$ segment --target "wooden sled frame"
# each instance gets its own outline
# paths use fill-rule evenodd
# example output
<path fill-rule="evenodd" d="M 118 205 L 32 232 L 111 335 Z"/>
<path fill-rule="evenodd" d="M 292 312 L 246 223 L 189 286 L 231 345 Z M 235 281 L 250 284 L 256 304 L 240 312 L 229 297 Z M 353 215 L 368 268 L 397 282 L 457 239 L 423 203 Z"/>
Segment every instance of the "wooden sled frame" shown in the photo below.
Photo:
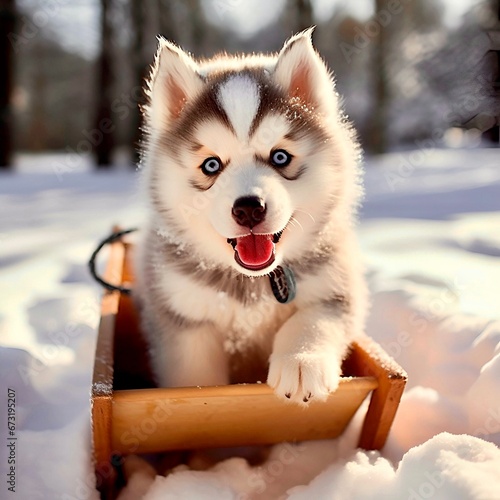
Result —
<path fill-rule="evenodd" d="M 361 429 L 358 446 L 367 450 L 379 450 L 384 446 L 406 383 L 407 375 L 380 346 L 366 336 L 353 343 L 350 354 L 343 366 L 344 375 L 337 391 L 329 396 L 326 402 L 311 402 L 307 408 L 279 400 L 267 384 L 243 384 L 213 387 L 161 388 L 142 388 L 130 389 L 138 379 L 137 387 L 148 387 L 147 379 L 141 386 L 141 374 L 133 370 L 141 364 L 147 363 L 145 345 L 140 341 L 134 307 L 130 297 L 119 293 L 106 291 L 103 295 L 91 395 L 91 409 L 93 444 L 97 484 L 104 498 L 115 498 L 116 472 L 115 468 L 121 456 L 133 453 L 151 453 L 171 450 L 268 444 L 286 441 L 295 442 L 304 440 L 334 438 L 341 434 L 365 398 L 371 393 L 369 406 Z M 122 240 L 112 244 L 105 275 L 105 281 L 121 284 L 130 283 L 133 278 L 128 257 L 129 245 Z M 132 371 L 130 381 L 117 383 L 124 368 L 119 361 Z"/>

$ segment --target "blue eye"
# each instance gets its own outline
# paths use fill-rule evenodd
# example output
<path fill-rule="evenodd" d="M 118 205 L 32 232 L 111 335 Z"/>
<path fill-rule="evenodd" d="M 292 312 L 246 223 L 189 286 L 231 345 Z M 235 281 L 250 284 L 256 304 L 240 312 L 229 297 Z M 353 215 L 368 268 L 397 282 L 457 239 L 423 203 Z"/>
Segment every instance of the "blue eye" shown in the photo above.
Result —
<path fill-rule="evenodd" d="M 291 154 L 286 151 L 282 149 L 277 149 L 279 150 L 274 150 L 271 154 L 270 160 L 272 165 L 278 167 L 284 167 L 290 164 L 290 163 L 292 159 L 293 158 Z"/>
<path fill-rule="evenodd" d="M 209 157 L 202 162 L 201 169 L 204 174 L 209 176 L 217 174 L 222 168 L 222 163 L 220 159 L 216 157 Z"/>

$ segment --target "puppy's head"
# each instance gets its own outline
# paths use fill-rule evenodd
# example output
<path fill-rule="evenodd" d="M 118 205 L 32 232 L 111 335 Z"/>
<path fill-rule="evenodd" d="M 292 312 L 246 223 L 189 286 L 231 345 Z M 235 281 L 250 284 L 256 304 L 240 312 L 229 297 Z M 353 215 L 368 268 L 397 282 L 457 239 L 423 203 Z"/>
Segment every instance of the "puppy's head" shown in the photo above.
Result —
<path fill-rule="evenodd" d="M 145 111 L 149 138 L 145 154 L 150 192 L 154 210 L 176 238 L 189 244 L 204 258 L 223 266 L 231 266 L 247 276 L 265 275 L 284 261 L 294 260 L 307 253 L 327 224 L 331 224 L 333 213 L 343 214 L 338 220 L 347 219 L 354 199 L 353 190 L 357 149 L 350 130 L 339 110 L 331 76 L 312 45 L 309 30 L 290 39 L 277 56 L 219 57 L 197 63 L 179 48 L 161 39 L 149 86 L 149 104 Z"/>

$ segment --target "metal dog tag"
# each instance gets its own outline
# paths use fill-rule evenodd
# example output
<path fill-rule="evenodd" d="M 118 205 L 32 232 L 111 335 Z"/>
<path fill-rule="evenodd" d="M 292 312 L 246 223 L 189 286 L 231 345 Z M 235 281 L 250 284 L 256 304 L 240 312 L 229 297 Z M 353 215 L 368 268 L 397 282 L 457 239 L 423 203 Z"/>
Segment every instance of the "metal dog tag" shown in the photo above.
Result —
<path fill-rule="evenodd" d="M 296 295 L 296 283 L 293 271 L 289 268 L 279 266 L 269 274 L 270 283 L 274 295 L 277 301 L 284 304 L 292 301 Z"/>

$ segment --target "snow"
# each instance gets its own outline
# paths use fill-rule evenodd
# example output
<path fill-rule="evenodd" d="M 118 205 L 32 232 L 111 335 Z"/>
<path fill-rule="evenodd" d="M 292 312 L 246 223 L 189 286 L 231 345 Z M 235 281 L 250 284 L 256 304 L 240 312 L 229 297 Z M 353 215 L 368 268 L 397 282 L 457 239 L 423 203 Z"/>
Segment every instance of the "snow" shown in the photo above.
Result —
<path fill-rule="evenodd" d="M 244 458 L 230 458 L 207 470 L 191 470 L 184 466 L 163 477 L 129 459 L 125 467 L 133 476 L 121 499 L 209 498 L 248 499 L 284 498 L 393 499 L 500 499 L 500 316 L 498 286 L 500 279 L 500 186 L 499 151 L 494 149 L 446 150 L 421 149 L 388 154 L 368 161 L 366 176 L 366 197 L 361 214 L 360 238 L 366 260 L 373 301 L 367 331 L 408 371 L 409 381 L 387 444 L 382 453 L 354 449 L 363 411 L 359 411 L 347 430 L 338 440 L 276 445 L 262 467 L 251 467 Z M 113 172 L 91 172 L 89 159 L 73 160 L 57 155 L 20 158 L 19 174 L 0 174 L 0 291 L 0 379 L 4 388 L 0 413 L 2 449 L 7 441 L 7 387 L 16 390 L 16 492 L 19 499 L 97 499 L 91 460 L 89 416 L 89 394 L 101 290 L 89 278 L 85 264 L 97 241 L 117 222 L 126 227 L 140 223 L 136 173 L 120 168 Z M 2 453 L 0 467 L 5 479 L 7 460 Z M 7 483 L 2 482 L 0 497 L 7 496 Z"/>

